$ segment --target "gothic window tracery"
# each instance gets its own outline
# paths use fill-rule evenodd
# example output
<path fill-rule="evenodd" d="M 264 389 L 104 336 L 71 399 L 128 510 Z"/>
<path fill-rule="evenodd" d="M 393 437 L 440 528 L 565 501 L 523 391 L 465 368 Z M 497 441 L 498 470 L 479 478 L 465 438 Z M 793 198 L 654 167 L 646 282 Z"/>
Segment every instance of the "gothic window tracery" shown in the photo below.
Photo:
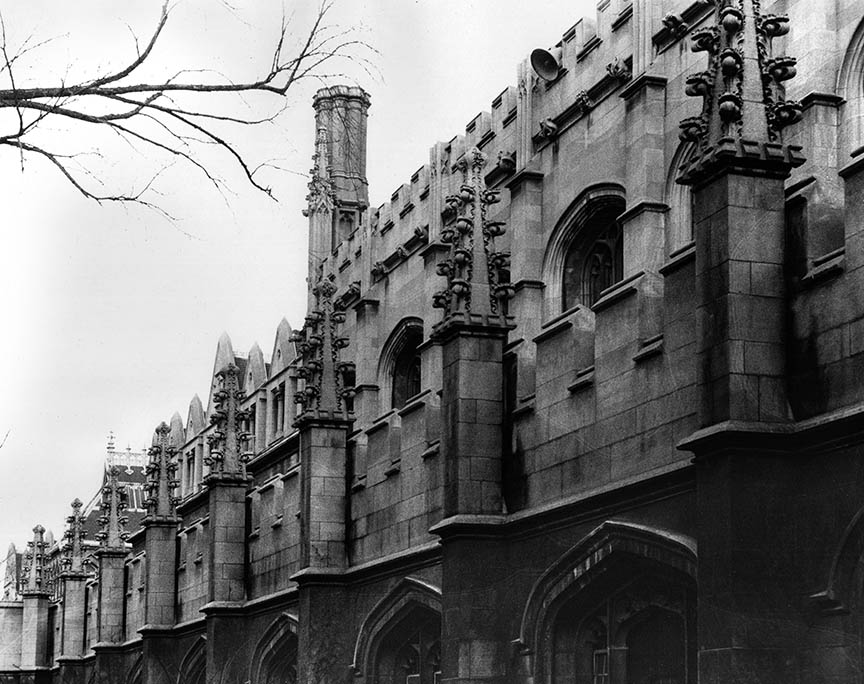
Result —
<path fill-rule="evenodd" d="M 398 409 L 403 407 L 409 399 L 421 392 L 421 356 L 418 348 L 422 340 L 422 330 L 413 326 L 406 329 L 402 343 L 397 352 L 393 361 L 392 380 L 391 407 Z"/>
<path fill-rule="evenodd" d="M 551 662 L 551 684 L 686 684 L 695 681 L 695 642 L 693 632 L 694 618 L 688 614 L 692 604 L 684 587 L 659 577 L 644 576 L 608 596 L 603 602 L 586 611 L 584 600 L 574 599 L 562 606 L 555 621 Z"/>
<path fill-rule="evenodd" d="M 591 306 L 600 298 L 600 294 L 623 278 L 623 244 L 621 227 L 616 218 L 619 210 L 606 208 L 595 213 L 578 232 L 568 247 L 565 258 L 562 289 L 563 310 L 568 310 L 576 305 Z"/>
<path fill-rule="evenodd" d="M 374 684 L 434 684 L 440 680 L 440 636 L 441 624 L 439 615 L 427 609 L 416 608 L 394 626 L 381 642 L 375 668 Z"/>

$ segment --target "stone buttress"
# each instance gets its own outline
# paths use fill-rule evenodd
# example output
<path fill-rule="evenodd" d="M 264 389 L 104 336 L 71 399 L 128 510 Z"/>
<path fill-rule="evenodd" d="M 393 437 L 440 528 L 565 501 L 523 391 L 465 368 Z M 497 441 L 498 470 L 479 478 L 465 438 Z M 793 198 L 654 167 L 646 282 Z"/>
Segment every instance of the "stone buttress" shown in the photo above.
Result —
<path fill-rule="evenodd" d="M 696 151 L 682 169 L 679 182 L 692 186 L 696 251 L 696 306 L 700 429 L 683 445 L 696 456 L 699 527 L 698 623 L 699 677 L 716 681 L 788 681 L 795 668 L 795 653 L 802 626 L 786 590 L 792 583 L 792 564 L 784 562 L 795 532 L 778 525 L 778 514 L 794 484 L 791 453 L 782 438 L 790 421 L 785 379 L 787 331 L 786 327 L 784 182 L 793 168 L 803 163 L 799 147 L 784 143 L 783 128 L 801 119 L 801 106 L 785 99 L 785 82 L 795 75 L 795 59 L 778 53 L 774 43 L 789 31 L 788 18 L 764 13 L 758 0 L 726 0 L 716 3 L 714 23 L 693 33 L 692 50 L 707 54 L 708 68 L 686 78 L 686 94 L 703 98 L 702 113 L 681 122 L 681 139 L 695 143 Z"/>
<path fill-rule="evenodd" d="M 447 278 L 447 288 L 435 294 L 433 306 L 444 310 L 444 319 L 433 328 L 432 341 L 442 347 L 443 372 L 441 452 L 444 460 L 444 520 L 431 530 L 441 537 L 443 548 L 443 577 L 442 672 L 445 682 L 477 682 L 504 675 L 506 659 L 505 645 L 495 607 L 497 579 L 508 572 L 504 544 L 496 537 L 504 512 L 502 490 L 503 351 L 513 321 L 506 309 L 514 289 L 502 275 L 509 267 L 510 254 L 496 249 L 494 239 L 504 233 L 504 223 L 495 219 L 494 206 L 499 200 L 498 191 L 487 190 L 484 178 L 486 156 L 474 147 L 458 164 L 463 180 L 457 194 L 447 196 L 441 240 L 450 245 L 449 256 L 438 265 L 438 274 Z"/>

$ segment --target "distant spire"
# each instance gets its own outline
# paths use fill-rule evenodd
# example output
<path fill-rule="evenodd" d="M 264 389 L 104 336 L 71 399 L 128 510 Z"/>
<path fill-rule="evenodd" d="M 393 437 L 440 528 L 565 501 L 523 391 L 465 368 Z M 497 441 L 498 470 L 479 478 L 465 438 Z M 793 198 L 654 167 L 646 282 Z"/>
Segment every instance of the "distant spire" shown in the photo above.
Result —
<path fill-rule="evenodd" d="M 109 431 L 107 442 L 107 452 L 111 452 L 115 450 L 115 436 L 113 431 Z"/>
<path fill-rule="evenodd" d="M 67 527 L 64 533 L 63 558 L 62 562 L 64 571 L 71 573 L 81 573 L 83 569 L 83 540 L 86 535 L 84 528 L 84 517 L 81 513 L 83 503 L 77 498 L 71 503 L 72 514 L 66 518 Z"/>
<path fill-rule="evenodd" d="M 789 33 L 789 20 L 786 16 L 763 14 L 760 0 L 713 0 L 716 7 L 714 24 L 692 33 L 692 51 L 708 53 L 708 70 L 688 76 L 686 83 L 686 95 L 704 98 L 701 115 L 682 120 L 680 137 L 697 145 L 698 149 L 682 172 L 679 182 L 691 184 L 711 175 L 718 166 L 731 163 L 746 167 L 776 167 L 780 172 L 803 163 L 800 146 L 783 144 L 783 130 L 801 119 L 801 104 L 786 99 L 785 83 L 796 75 L 796 61 L 793 57 L 773 55 L 773 40 Z"/>
<path fill-rule="evenodd" d="M 239 368 L 234 363 L 230 363 L 216 373 L 214 390 L 212 395 L 213 407 L 210 419 L 216 430 L 208 436 L 210 451 L 206 461 L 210 468 L 208 479 L 245 479 L 245 462 L 252 456 L 245 448 L 250 435 L 242 431 L 243 423 L 248 417 L 248 412 L 240 409 L 240 403 L 245 397 L 245 393 L 240 388 Z"/>
<path fill-rule="evenodd" d="M 304 364 L 299 368 L 299 377 L 305 380 L 303 389 L 295 394 L 295 402 L 302 405 L 302 413 L 298 422 L 310 417 L 344 419 L 347 415 L 344 398 L 354 389 L 346 387 L 346 374 L 351 364 L 339 363 L 340 350 L 349 344 L 348 338 L 339 335 L 336 328 L 345 322 L 345 313 L 334 305 L 333 296 L 336 289 L 332 275 L 320 279 L 312 289 L 316 304 L 307 316 L 303 329 L 292 335 L 292 341 L 296 342 Z"/>
<path fill-rule="evenodd" d="M 173 458 L 178 451 L 170 442 L 172 429 L 163 421 L 155 430 L 152 445 L 148 452 L 150 460 L 146 468 L 147 482 L 145 486 L 148 495 L 145 501 L 147 513 L 144 519 L 144 524 L 158 520 L 166 520 L 173 521 L 175 517 L 175 508 L 178 500 L 174 495 L 178 483 L 175 477 L 177 465 Z"/>
<path fill-rule="evenodd" d="M 127 496 L 126 487 L 118 482 L 120 470 L 117 466 L 111 466 L 108 471 L 106 481 L 102 489 L 102 501 L 100 505 L 101 514 L 98 520 L 101 529 L 95 536 L 100 543 L 100 550 L 125 550 L 125 541 L 128 536 L 124 529 L 125 525 L 128 520 L 123 513 L 126 508 Z"/>
<path fill-rule="evenodd" d="M 25 554 L 22 582 L 23 587 L 22 594 L 48 594 L 48 582 L 44 575 L 45 546 L 44 538 L 45 528 L 37 524 L 33 529 L 34 536 L 32 541 L 28 542 L 28 548 Z"/>

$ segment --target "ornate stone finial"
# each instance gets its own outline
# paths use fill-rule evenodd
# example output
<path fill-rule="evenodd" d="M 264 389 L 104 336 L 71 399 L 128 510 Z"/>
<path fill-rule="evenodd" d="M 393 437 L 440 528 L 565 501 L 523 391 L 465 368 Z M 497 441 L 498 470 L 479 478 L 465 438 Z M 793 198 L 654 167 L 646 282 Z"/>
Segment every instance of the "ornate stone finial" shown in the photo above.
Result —
<path fill-rule="evenodd" d="M 307 315 L 304 326 L 299 335 L 298 350 L 304 364 L 298 369 L 298 375 L 304 382 L 304 386 L 295 396 L 295 402 L 302 406 L 302 413 L 297 422 L 301 423 L 308 418 L 344 420 L 349 417 L 345 399 L 353 396 L 354 388 L 349 384 L 350 365 L 340 361 L 340 351 L 349 345 L 348 338 L 339 335 L 339 327 L 345 320 L 345 313 L 337 307 L 333 297 L 336 289 L 332 275 L 320 279 L 312 289 L 316 304 L 314 309 Z"/>
<path fill-rule="evenodd" d="M 22 576 L 22 595 L 48 594 L 48 582 L 45 576 L 45 553 L 46 545 L 44 539 L 45 528 L 37 524 L 33 529 L 34 536 L 32 541 L 28 542 L 28 548 L 25 554 Z"/>
<path fill-rule="evenodd" d="M 83 573 L 83 539 L 87 536 L 84 527 L 84 517 L 81 512 L 83 503 L 77 498 L 71 503 L 72 514 L 66 518 L 67 527 L 64 533 L 64 538 L 62 564 L 64 571 L 68 573 Z"/>
<path fill-rule="evenodd" d="M 788 173 L 789 168 L 804 163 L 799 147 L 783 143 L 783 129 L 801 119 L 801 104 L 786 99 L 785 82 L 795 76 L 795 58 L 773 55 L 773 39 L 789 32 L 788 17 L 762 14 L 760 0 L 715 0 L 715 24 L 692 33 L 692 51 L 707 52 L 709 59 L 708 70 L 688 76 L 686 83 L 686 94 L 703 98 L 702 114 L 685 119 L 680 124 L 682 140 L 697 143 L 698 149 L 678 180 L 691 185 L 710 175 L 720 165 L 735 163 L 746 167 L 775 168 L 778 173 Z"/>
<path fill-rule="evenodd" d="M 125 551 L 125 541 L 129 535 L 124 529 L 128 520 L 124 513 L 127 503 L 127 493 L 125 485 L 120 484 L 119 479 L 120 469 L 116 466 L 111 466 L 108 471 L 106 481 L 102 489 L 102 500 L 100 506 L 101 514 L 98 520 L 101 529 L 95 536 L 99 542 L 101 551 Z"/>
<path fill-rule="evenodd" d="M 309 193 L 306 198 L 308 203 L 308 208 L 304 211 L 304 215 L 309 216 L 316 213 L 328 214 L 333 211 L 336 197 L 327 161 L 327 130 L 322 127 L 317 130 L 315 153 L 313 155 L 313 167 L 310 171 L 311 179 L 308 185 Z"/>
<path fill-rule="evenodd" d="M 505 233 L 505 223 L 489 219 L 489 207 L 499 201 L 499 192 L 486 189 L 482 171 L 486 163 L 486 156 L 475 147 L 461 163 L 463 182 L 459 194 L 446 197 L 448 222 L 442 230 L 441 240 L 450 244 L 450 253 L 447 259 L 438 264 L 437 273 L 447 278 L 447 289 L 436 293 L 433 298 L 433 307 L 444 309 L 445 319 L 457 319 L 475 323 L 506 323 L 503 304 L 513 296 L 513 287 L 509 283 L 509 253 L 495 250 L 495 238 Z"/>
<path fill-rule="evenodd" d="M 148 452 L 150 460 L 146 468 L 147 482 L 145 486 L 148 495 L 144 502 L 147 510 L 144 523 L 153 522 L 157 520 L 175 521 L 175 506 L 179 501 L 174 494 L 179 483 L 175 478 L 177 464 L 174 458 L 178 451 L 170 442 L 171 428 L 163 421 L 155 430 L 152 445 Z"/>
<path fill-rule="evenodd" d="M 240 387 L 240 370 L 235 364 L 230 363 L 216 373 L 216 388 L 212 395 L 214 409 L 209 421 L 216 428 L 208 437 L 210 452 L 205 461 L 210 467 L 209 479 L 246 479 L 245 464 L 253 455 L 245 449 L 251 438 L 250 434 L 243 431 L 243 424 L 249 417 L 249 412 L 240 409 L 240 404 L 245 397 L 245 393 Z"/>

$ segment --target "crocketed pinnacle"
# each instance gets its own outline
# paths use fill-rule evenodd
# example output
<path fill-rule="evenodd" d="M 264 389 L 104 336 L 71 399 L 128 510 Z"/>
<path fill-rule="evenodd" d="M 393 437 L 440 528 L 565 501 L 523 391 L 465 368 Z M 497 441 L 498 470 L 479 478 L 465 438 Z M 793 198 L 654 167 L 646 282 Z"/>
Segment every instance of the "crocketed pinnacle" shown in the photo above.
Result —
<path fill-rule="evenodd" d="M 74 574 L 83 573 L 83 540 L 86 535 L 84 528 L 84 517 L 82 513 L 82 501 L 77 498 L 71 502 L 72 513 L 66 519 L 67 526 L 64 535 L 63 556 L 62 561 L 64 572 Z"/>
<path fill-rule="evenodd" d="M 315 150 L 313 157 L 313 167 L 310 171 L 311 180 L 308 185 L 309 192 L 307 196 L 308 207 L 304 213 L 308 216 L 316 214 L 328 215 L 332 212 L 335 202 L 335 194 L 328 164 L 328 147 L 327 130 L 322 127 L 317 130 Z"/>
<path fill-rule="evenodd" d="M 150 460 L 146 469 L 147 480 L 146 489 L 148 495 L 145 501 L 147 513 L 144 519 L 144 524 L 151 523 L 160 520 L 175 521 L 175 508 L 177 501 L 174 495 L 178 483 L 175 477 L 177 464 L 174 458 L 177 452 L 171 441 L 172 428 L 163 421 L 155 430 L 149 454 Z"/>
<path fill-rule="evenodd" d="M 128 520 L 124 514 L 127 504 L 127 493 L 125 485 L 119 482 L 120 468 L 113 466 L 108 469 L 106 481 L 102 489 L 102 500 L 100 506 L 101 513 L 98 521 L 100 525 L 100 531 L 95 535 L 100 544 L 100 551 L 124 551 L 128 534 L 125 530 L 125 526 Z"/>
<path fill-rule="evenodd" d="M 221 368 L 215 375 L 215 387 L 212 395 L 213 409 L 210 416 L 210 422 L 215 428 L 208 438 L 210 449 L 205 461 L 210 466 L 209 481 L 218 479 L 229 480 L 246 479 L 245 464 L 252 454 L 245 449 L 250 435 L 243 430 L 249 415 L 248 411 L 242 410 L 240 405 L 246 395 L 240 387 L 240 369 L 232 362 Z"/>
<path fill-rule="evenodd" d="M 302 364 L 297 371 L 304 384 L 295 396 L 295 402 L 301 405 L 302 409 L 298 424 L 309 418 L 343 420 L 349 418 L 345 399 L 354 392 L 349 382 L 353 364 L 340 361 L 340 351 L 349 345 L 349 339 L 340 335 L 340 326 L 345 320 L 345 314 L 334 302 L 335 286 L 332 275 L 320 279 L 312 288 L 315 305 L 307 315 L 303 329 L 294 334 L 293 339 L 297 345 Z"/>
<path fill-rule="evenodd" d="M 32 541 L 28 542 L 28 547 L 25 557 L 25 563 L 23 567 L 23 595 L 29 595 L 48 594 L 48 583 L 45 574 L 45 549 L 46 545 L 44 539 L 45 528 L 37 524 L 33 529 L 34 536 Z"/>
<path fill-rule="evenodd" d="M 457 164 L 463 175 L 463 182 L 458 193 L 445 198 L 447 208 L 444 214 L 445 223 L 441 233 L 441 240 L 450 244 L 450 257 L 438 264 L 437 273 L 447 278 L 447 288 L 433 295 L 433 307 L 444 309 L 444 319 L 438 327 L 455 321 L 483 325 L 507 325 L 506 303 L 513 295 L 513 288 L 509 281 L 510 256 L 508 252 L 495 250 L 495 238 L 505 233 L 505 223 L 490 218 L 490 206 L 500 201 L 499 192 L 486 188 L 483 172 L 487 158 L 478 148 L 472 148 Z"/>
<path fill-rule="evenodd" d="M 774 40 L 789 33 L 789 17 L 762 13 L 760 0 L 715 0 L 715 22 L 711 25 L 692 34 L 692 51 L 708 53 L 708 69 L 687 77 L 686 94 L 703 99 L 702 113 L 681 121 L 681 139 L 696 144 L 697 150 L 683 168 L 679 182 L 690 184 L 699 182 L 725 164 L 733 164 L 786 174 L 789 168 L 803 164 L 800 147 L 783 143 L 783 129 L 801 119 L 801 104 L 786 99 L 785 83 L 796 75 L 795 58 L 774 54 Z"/>

